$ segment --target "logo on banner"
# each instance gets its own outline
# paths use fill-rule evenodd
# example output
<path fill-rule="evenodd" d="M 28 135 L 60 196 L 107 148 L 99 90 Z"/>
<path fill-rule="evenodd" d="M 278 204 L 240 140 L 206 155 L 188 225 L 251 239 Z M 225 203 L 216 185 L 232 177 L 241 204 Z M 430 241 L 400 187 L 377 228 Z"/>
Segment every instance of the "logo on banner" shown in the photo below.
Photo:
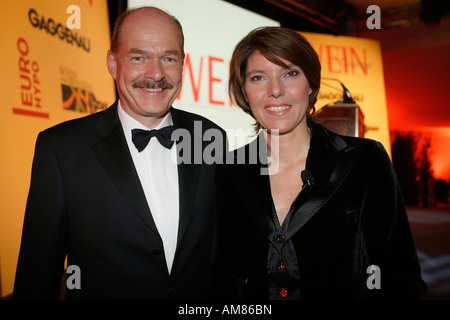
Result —
<path fill-rule="evenodd" d="M 73 111 L 90 114 L 106 109 L 108 106 L 105 102 L 97 101 L 93 92 L 92 86 L 88 83 L 78 80 L 76 72 L 64 67 L 60 67 L 61 81 L 62 99 L 63 109 Z"/>
<path fill-rule="evenodd" d="M 19 55 L 18 61 L 18 65 L 20 81 L 20 106 L 13 107 L 13 113 L 15 114 L 22 115 L 45 118 L 49 118 L 49 113 L 44 110 L 41 103 L 41 87 L 39 69 L 39 64 L 37 61 L 30 59 L 30 49 L 27 40 L 21 37 L 17 41 L 17 47 Z"/>
<path fill-rule="evenodd" d="M 49 35 L 58 37 L 59 39 L 83 49 L 87 52 L 90 52 L 90 39 L 80 35 L 72 30 L 69 29 L 65 24 L 56 22 L 51 18 L 46 18 L 43 14 L 42 16 L 34 9 L 30 9 L 28 13 L 29 20 L 32 26 L 40 30 L 46 31 Z"/>

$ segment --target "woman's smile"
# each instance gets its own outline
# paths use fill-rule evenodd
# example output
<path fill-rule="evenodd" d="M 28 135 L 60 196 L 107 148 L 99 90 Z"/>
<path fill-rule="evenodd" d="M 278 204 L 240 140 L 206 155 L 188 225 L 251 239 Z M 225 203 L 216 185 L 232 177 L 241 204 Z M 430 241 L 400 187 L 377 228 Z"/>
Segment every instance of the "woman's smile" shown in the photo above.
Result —
<path fill-rule="evenodd" d="M 281 105 L 269 105 L 265 107 L 265 110 L 270 114 L 276 116 L 281 116 L 287 114 L 291 110 L 292 106 L 287 104 L 283 104 Z"/>

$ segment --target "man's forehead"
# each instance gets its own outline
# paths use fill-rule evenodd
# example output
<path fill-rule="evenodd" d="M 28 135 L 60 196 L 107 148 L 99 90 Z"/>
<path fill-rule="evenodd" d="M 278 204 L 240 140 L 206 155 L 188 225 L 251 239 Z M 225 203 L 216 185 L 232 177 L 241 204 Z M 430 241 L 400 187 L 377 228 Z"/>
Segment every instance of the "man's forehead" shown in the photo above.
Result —
<path fill-rule="evenodd" d="M 173 26 L 178 28 L 175 21 L 167 14 L 165 12 L 158 10 L 154 8 L 142 8 L 136 10 L 132 12 L 127 16 L 123 22 L 123 27 L 133 28 L 136 27 L 142 28 L 145 25 L 152 25 L 157 26 L 163 24 L 173 25 Z"/>

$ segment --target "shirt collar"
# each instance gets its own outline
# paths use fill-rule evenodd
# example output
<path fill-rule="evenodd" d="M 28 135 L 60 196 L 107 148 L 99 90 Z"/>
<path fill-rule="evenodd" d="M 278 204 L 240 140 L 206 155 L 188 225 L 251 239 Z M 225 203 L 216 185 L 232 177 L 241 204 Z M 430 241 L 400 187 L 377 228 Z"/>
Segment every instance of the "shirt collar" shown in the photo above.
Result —
<path fill-rule="evenodd" d="M 124 111 L 119 99 L 118 104 L 118 115 L 125 132 L 131 132 L 132 129 L 137 129 L 150 130 L 150 129 L 132 117 L 127 113 Z M 173 122 L 171 112 L 169 112 L 162 120 L 158 125 L 157 127 L 153 128 L 154 129 L 159 129 L 173 124 Z"/>

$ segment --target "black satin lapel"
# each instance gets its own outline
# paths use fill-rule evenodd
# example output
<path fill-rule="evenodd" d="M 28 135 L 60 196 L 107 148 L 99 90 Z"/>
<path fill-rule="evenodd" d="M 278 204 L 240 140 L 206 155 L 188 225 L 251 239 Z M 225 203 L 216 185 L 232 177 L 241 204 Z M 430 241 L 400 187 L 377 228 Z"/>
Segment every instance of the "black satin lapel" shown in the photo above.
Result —
<path fill-rule="evenodd" d="M 289 226 L 289 233 L 285 236 L 289 237 L 296 233 L 316 213 L 321 209 L 333 195 L 345 179 L 357 160 L 360 154 L 360 150 L 357 148 L 353 148 L 341 152 L 341 153 L 327 181 L 318 186 L 315 186 L 311 188 L 308 187 L 300 193 L 301 200 L 306 200 L 300 202 L 301 204 L 294 214 Z"/>
<path fill-rule="evenodd" d="M 180 163 L 178 166 L 179 197 L 179 225 L 177 245 L 179 245 L 182 240 L 190 219 L 191 213 L 193 209 L 196 196 L 201 166 L 200 164 L 194 164 Z"/>
<path fill-rule="evenodd" d="M 154 232 L 158 234 L 157 229 L 148 206 L 147 201 L 129 151 L 122 127 L 117 123 L 110 133 L 93 146 L 93 150 L 110 177 L 124 197 L 139 216 Z"/>
<path fill-rule="evenodd" d="M 195 150 L 194 145 L 198 146 L 202 146 L 202 132 L 195 132 L 194 121 L 190 119 L 184 114 L 177 109 L 171 108 L 171 112 L 174 125 L 178 129 L 184 129 L 189 133 L 190 143 L 190 150 L 182 150 L 187 146 L 184 142 L 177 143 L 178 169 L 179 199 L 179 223 L 177 245 L 178 246 L 182 240 L 190 219 L 191 213 L 193 209 L 196 196 L 201 168 L 202 164 L 194 161 L 194 154 Z M 186 158 L 186 151 L 190 156 Z"/>

